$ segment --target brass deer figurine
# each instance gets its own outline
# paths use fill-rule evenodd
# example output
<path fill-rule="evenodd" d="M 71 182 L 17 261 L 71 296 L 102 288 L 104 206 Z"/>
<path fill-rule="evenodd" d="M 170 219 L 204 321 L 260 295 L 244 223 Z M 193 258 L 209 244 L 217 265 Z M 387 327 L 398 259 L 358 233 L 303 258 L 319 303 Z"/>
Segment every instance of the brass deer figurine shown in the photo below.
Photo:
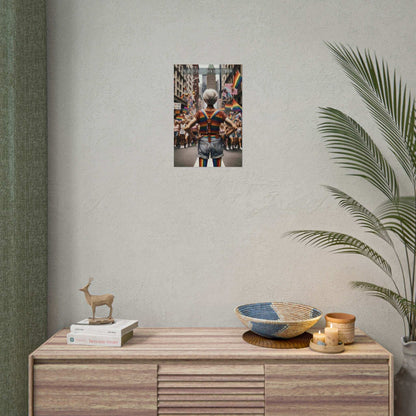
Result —
<path fill-rule="evenodd" d="M 92 321 L 95 321 L 95 310 L 97 306 L 107 305 L 110 309 L 109 315 L 107 319 L 112 321 L 112 304 L 114 299 L 114 295 L 110 294 L 100 295 L 91 295 L 89 292 L 89 288 L 94 278 L 90 278 L 87 285 L 78 290 L 84 292 L 87 303 L 91 306 L 93 314 Z"/>

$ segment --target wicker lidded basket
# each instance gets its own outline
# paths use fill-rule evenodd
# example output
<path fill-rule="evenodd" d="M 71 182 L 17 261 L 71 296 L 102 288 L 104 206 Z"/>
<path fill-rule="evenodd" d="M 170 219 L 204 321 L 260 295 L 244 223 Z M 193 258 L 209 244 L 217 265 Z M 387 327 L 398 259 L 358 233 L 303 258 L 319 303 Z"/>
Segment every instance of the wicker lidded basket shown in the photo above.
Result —
<path fill-rule="evenodd" d="M 338 328 L 339 334 L 339 340 L 345 344 L 351 344 L 354 342 L 355 324 L 356 317 L 354 315 L 345 313 L 329 313 L 325 315 L 326 327 L 331 327 Z"/>

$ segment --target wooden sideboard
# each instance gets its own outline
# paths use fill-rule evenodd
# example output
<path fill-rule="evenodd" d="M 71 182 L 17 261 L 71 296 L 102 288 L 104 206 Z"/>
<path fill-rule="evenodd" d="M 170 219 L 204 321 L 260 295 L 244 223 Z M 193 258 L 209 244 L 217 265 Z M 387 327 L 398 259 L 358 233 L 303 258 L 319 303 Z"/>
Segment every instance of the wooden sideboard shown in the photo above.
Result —
<path fill-rule="evenodd" d="M 323 354 L 312 351 L 308 348 L 284 350 L 257 347 L 246 343 L 242 338 L 243 328 L 142 328 L 134 330 L 134 337 L 122 348 L 66 345 L 67 330 L 59 331 L 29 356 L 29 416 L 92 416 L 96 415 L 129 416 L 185 415 L 190 416 L 242 415 L 295 416 L 304 414 L 311 416 L 393 416 L 393 358 L 390 353 L 361 331 L 357 330 L 354 344 L 346 346 L 345 351 L 339 354 Z"/>

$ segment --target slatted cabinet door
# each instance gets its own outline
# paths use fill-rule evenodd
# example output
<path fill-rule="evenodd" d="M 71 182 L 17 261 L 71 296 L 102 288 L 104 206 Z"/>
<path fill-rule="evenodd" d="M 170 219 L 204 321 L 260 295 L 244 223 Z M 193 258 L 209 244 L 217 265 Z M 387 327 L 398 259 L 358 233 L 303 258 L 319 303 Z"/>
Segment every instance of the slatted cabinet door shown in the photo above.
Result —
<path fill-rule="evenodd" d="M 34 416 L 157 416 L 157 366 L 150 364 L 136 364 L 132 363 L 118 364 L 98 364 L 94 363 L 84 364 L 38 364 L 34 366 L 34 375 L 36 382 L 34 389 Z"/>
<path fill-rule="evenodd" d="M 228 416 L 241 415 L 252 416 L 264 415 L 264 365 L 235 365 L 231 364 L 221 365 L 202 365 L 197 363 L 188 365 L 178 365 L 174 364 L 160 365 L 158 372 L 158 415 L 162 416 L 175 415 L 197 416 L 206 415 L 224 415 Z"/>
<path fill-rule="evenodd" d="M 388 363 L 383 364 L 361 363 L 323 363 L 303 364 L 299 362 L 295 364 L 284 363 L 277 365 L 265 365 L 266 416 L 291 416 L 295 415 L 322 416 L 389 416 L 389 370 Z"/>

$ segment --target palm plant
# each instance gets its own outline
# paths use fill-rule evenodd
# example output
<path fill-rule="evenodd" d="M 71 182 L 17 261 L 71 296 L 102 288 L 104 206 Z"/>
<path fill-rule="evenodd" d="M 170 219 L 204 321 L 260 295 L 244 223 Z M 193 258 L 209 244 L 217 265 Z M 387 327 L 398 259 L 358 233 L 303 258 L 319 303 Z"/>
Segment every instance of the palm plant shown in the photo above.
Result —
<path fill-rule="evenodd" d="M 330 107 L 320 108 L 319 112 L 320 122 L 318 128 L 323 137 L 324 143 L 336 163 L 347 170 L 349 175 L 360 177 L 376 188 L 382 195 L 384 200 L 373 212 L 349 195 L 334 187 L 325 187 L 339 203 L 365 231 L 378 237 L 391 251 L 397 264 L 398 275 L 394 275 L 390 264 L 374 249 L 361 240 L 342 233 L 319 230 L 304 230 L 292 231 L 285 234 L 307 244 L 322 248 L 331 248 L 334 253 L 352 253 L 364 256 L 376 264 L 387 276 L 390 282 L 390 288 L 363 281 L 352 281 L 352 286 L 363 290 L 390 303 L 403 319 L 405 337 L 406 341 L 416 341 L 416 292 L 415 288 L 416 268 L 416 143 L 415 102 L 407 88 L 395 71 L 391 72 L 386 62 L 378 60 L 376 56 L 367 50 L 361 53 L 359 49 L 328 43 L 327 45 L 369 110 L 390 150 L 399 163 L 400 175 L 411 183 L 411 195 L 402 196 L 399 186 L 399 176 L 384 156 L 370 136 L 359 123 L 341 111 Z"/>

